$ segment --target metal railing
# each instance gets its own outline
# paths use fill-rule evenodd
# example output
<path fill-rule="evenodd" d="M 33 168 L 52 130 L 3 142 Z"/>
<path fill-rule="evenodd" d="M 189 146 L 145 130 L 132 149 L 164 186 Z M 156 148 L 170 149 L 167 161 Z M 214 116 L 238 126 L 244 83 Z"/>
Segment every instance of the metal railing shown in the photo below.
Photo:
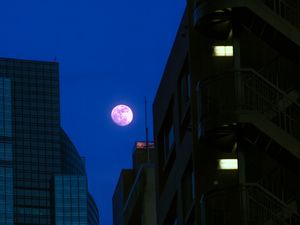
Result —
<path fill-rule="evenodd" d="M 239 225 L 243 224 L 252 225 L 300 225 L 300 220 L 299 215 L 291 211 L 285 203 L 281 201 L 265 189 L 257 184 L 246 184 L 243 185 L 214 190 L 202 196 L 201 205 L 201 213 L 202 225 Z"/>
<path fill-rule="evenodd" d="M 296 199 L 295 193 L 294 192 L 291 187 L 291 184 L 294 183 L 297 178 L 284 168 L 282 167 L 276 167 L 275 169 L 260 179 L 257 183 L 269 191 L 278 198 L 282 201 L 288 204 L 289 203 Z"/>
<path fill-rule="evenodd" d="M 241 82 L 242 88 L 240 93 L 242 102 L 241 103 L 242 109 L 253 110 L 262 114 L 270 121 L 272 122 L 287 133 L 300 140 L 300 105 L 294 100 L 289 97 L 286 93 L 282 91 L 275 85 L 270 82 L 261 75 L 255 71 L 251 69 L 244 69 L 239 72 L 242 76 Z"/>
<path fill-rule="evenodd" d="M 246 208 L 247 214 L 248 224 L 258 225 L 265 224 L 272 224 L 291 225 L 300 224 L 300 219 L 298 215 L 291 211 L 287 205 L 268 191 L 259 185 L 255 184 L 249 184 L 245 186 L 245 188 Z"/>
<path fill-rule="evenodd" d="M 220 75 L 202 81 L 197 93 L 201 98 L 202 107 L 200 107 L 201 112 L 198 112 L 201 117 L 201 121 L 205 121 L 208 117 L 217 117 L 222 118 L 226 113 L 230 112 L 235 113 L 239 111 L 255 112 L 263 115 L 268 120 L 287 133 L 299 140 L 300 140 L 300 105 L 296 101 L 292 99 L 284 92 L 261 75 L 252 69 L 242 69 L 238 71 L 227 71 Z"/>
<path fill-rule="evenodd" d="M 300 1 L 298 0 L 260 0 L 274 12 L 280 16 L 282 18 L 294 26 L 298 28 L 300 28 Z"/>

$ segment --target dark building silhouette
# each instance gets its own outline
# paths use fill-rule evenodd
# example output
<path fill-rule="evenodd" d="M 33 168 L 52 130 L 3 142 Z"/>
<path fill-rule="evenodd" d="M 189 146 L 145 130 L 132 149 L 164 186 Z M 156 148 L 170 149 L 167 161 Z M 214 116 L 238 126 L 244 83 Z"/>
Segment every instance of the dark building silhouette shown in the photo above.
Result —
<path fill-rule="evenodd" d="M 253 225 L 282 224 L 289 225 L 300 224 L 300 111 L 299 97 L 300 85 L 300 0 L 204 0 L 194 1 L 190 0 L 180 26 L 171 52 L 153 105 L 155 142 L 157 150 L 157 225 Z"/>
<path fill-rule="evenodd" d="M 59 72 L 58 63 L 0 58 L 0 225 L 42 224 L 55 225 L 99 225 L 99 218 L 97 206 L 88 191 L 84 160 L 79 154 L 74 146 L 63 130 L 60 125 L 59 78 Z"/>
<path fill-rule="evenodd" d="M 113 197 L 113 225 L 156 225 L 156 201 L 155 168 L 155 148 L 153 143 L 140 142 L 136 142 L 133 153 L 133 169 L 123 169 L 121 172 Z"/>

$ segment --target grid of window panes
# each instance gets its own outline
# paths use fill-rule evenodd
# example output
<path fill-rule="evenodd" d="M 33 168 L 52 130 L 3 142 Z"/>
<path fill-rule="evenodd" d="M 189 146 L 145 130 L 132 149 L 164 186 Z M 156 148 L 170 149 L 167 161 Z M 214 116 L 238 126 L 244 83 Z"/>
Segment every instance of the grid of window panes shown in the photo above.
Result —
<path fill-rule="evenodd" d="M 52 199 L 53 187 L 51 183 L 54 174 L 85 174 L 84 164 L 76 149 L 63 131 L 60 126 L 59 80 L 58 65 L 56 62 L 45 62 L 25 60 L 8 59 L 0 58 L 0 167 L 2 175 L 0 185 L 1 190 L 8 190 L 0 193 L 0 224 L 2 224 L 3 218 L 11 218 L 9 213 L 13 212 L 13 217 L 14 223 L 19 225 L 32 224 L 47 225 L 54 224 L 54 207 Z M 5 211 L 1 204 L 6 206 Z M 13 192 L 10 197 L 6 196 Z"/>
<path fill-rule="evenodd" d="M 12 143 L 6 143 L 0 142 L 0 161 L 12 161 L 13 156 L 12 155 Z M 2 164 L 5 162 L 0 163 Z"/>
<path fill-rule="evenodd" d="M 12 156 L 12 144 L 11 140 L 12 134 L 12 110 L 11 87 L 11 82 L 9 78 L 4 77 L 0 77 L 0 224 L 7 225 L 13 225 L 13 179 Z"/>
<path fill-rule="evenodd" d="M 11 92 L 12 112 L 11 116 L 12 120 L 12 130 L 4 129 L 7 135 L 13 134 L 13 140 L 12 144 L 13 148 L 14 164 L 13 174 L 14 194 L 14 219 L 17 224 L 51 224 L 51 217 L 49 212 L 51 208 L 50 189 L 50 180 L 54 173 L 61 173 L 60 134 L 59 86 L 58 71 L 58 63 L 8 59 L 0 59 L 0 76 L 3 75 L 2 84 L 0 80 L 0 88 L 3 84 L 3 90 L 2 94 L 6 100 L 9 99 L 5 92 Z M 10 147 L 7 143 L 4 147 L 5 151 L 5 157 L 10 157 L 7 151 Z M 6 109 L 3 121 L 6 121 L 9 116 Z M 9 83 L 11 83 L 11 90 L 9 90 Z M 10 140 L 6 137 L 5 141 Z"/>
<path fill-rule="evenodd" d="M 61 141 L 62 161 L 62 170 L 64 174 L 68 174 L 85 175 L 85 167 L 83 159 L 78 153 L 75 147 L 63 129 L 61 129 Z"/>
<path fill-rule="evenodd" d="M 7 164 L 7 162 L 11 162 L 12 160 L 12 144 L 11 140 L 12 134 L 12 109 L 11 88 L 11 84 L 10 79 L 2 77 L 0 77 L 0 161 L 2 161 L 1 165 Z"/>
<path fill-rule="evenodd" d="M 10 79 L 4 77 L 0 77 L 0 136 L 11 137 L 12 135 L 12 118 L 11 105 L 12 101 L 11 96 L 11 83 Z"/>
<path fill-rule="evenodd" d="M 13 171 L 11 167 L 7 167 L 1 166 L 0 169 L 0 224 L 3 225 L 13 225 Z"/>
<path fill-rule="evenodd" d="M 88 193 L 88 225 L 99 225 L 99 212 L 97 208 L 97 206 L 92 196 Z"/>
<path fill-rule="evenodd" d="M 71 175 L 71 176 L 66 175 L 64 176 L 55 176 L 54 182 L 55 200 L 55 225 L 87 225 L 87 207 L 88 201 L 87 196 L 87 184 L 85 176 L 76 176 Z"/>

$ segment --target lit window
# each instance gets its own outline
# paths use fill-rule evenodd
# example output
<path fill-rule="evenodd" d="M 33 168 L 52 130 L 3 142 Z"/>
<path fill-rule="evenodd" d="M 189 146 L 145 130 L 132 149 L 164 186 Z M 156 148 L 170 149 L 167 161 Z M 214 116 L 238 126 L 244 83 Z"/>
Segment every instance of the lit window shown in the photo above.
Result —
<path fill-rule="evenodd" d="M 233 46 L 214 46 L 213 49 L 213 56 L 233 56 Z"/>
<path fill-rule="evenodd" d="M 219 169 L 224 170 L 237 170 L 238 168 L 238 163 L 237 159 L 219 159 Z"/>

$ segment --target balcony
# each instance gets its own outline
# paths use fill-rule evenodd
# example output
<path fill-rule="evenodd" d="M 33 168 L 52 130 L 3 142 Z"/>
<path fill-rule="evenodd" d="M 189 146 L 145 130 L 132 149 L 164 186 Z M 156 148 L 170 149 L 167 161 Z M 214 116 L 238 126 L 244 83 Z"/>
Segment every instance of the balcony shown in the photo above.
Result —
<path fill-rule="evenodd" d="M 300 158 L 299 145 L 300 147 L 300 106 L 298 102 L 292 99 L 284 92 L 260 74 L 252 69 L 241 69 L 237 71 L 229 71 L 202 81 L 198 83 L 198 127 L 201 127 L 201 130 L 209 130 L 228 125 L 239 123 L 250 123 L 287 149 L 293 154 Z"/>
<path fill-rule="evenodd" d="M 243 185 L 214 190 L 202 196 L 201 203 L 201 213 L 202 225 L 229 225 L 227 224 L 236 225 L 280 225 L 296 225 L 300 224 L 300 218 L 298 214 L 290 210 L 287 205 L 258 184 L 246 184 Z"/>
<path fill-rule="evenodd" d="M 300 1 L 298 0 L 259 0 L 262 2 L 270 9 L 275 13 L 281 17 L 281 18 L 299 29 L 300 29 Z"/>

